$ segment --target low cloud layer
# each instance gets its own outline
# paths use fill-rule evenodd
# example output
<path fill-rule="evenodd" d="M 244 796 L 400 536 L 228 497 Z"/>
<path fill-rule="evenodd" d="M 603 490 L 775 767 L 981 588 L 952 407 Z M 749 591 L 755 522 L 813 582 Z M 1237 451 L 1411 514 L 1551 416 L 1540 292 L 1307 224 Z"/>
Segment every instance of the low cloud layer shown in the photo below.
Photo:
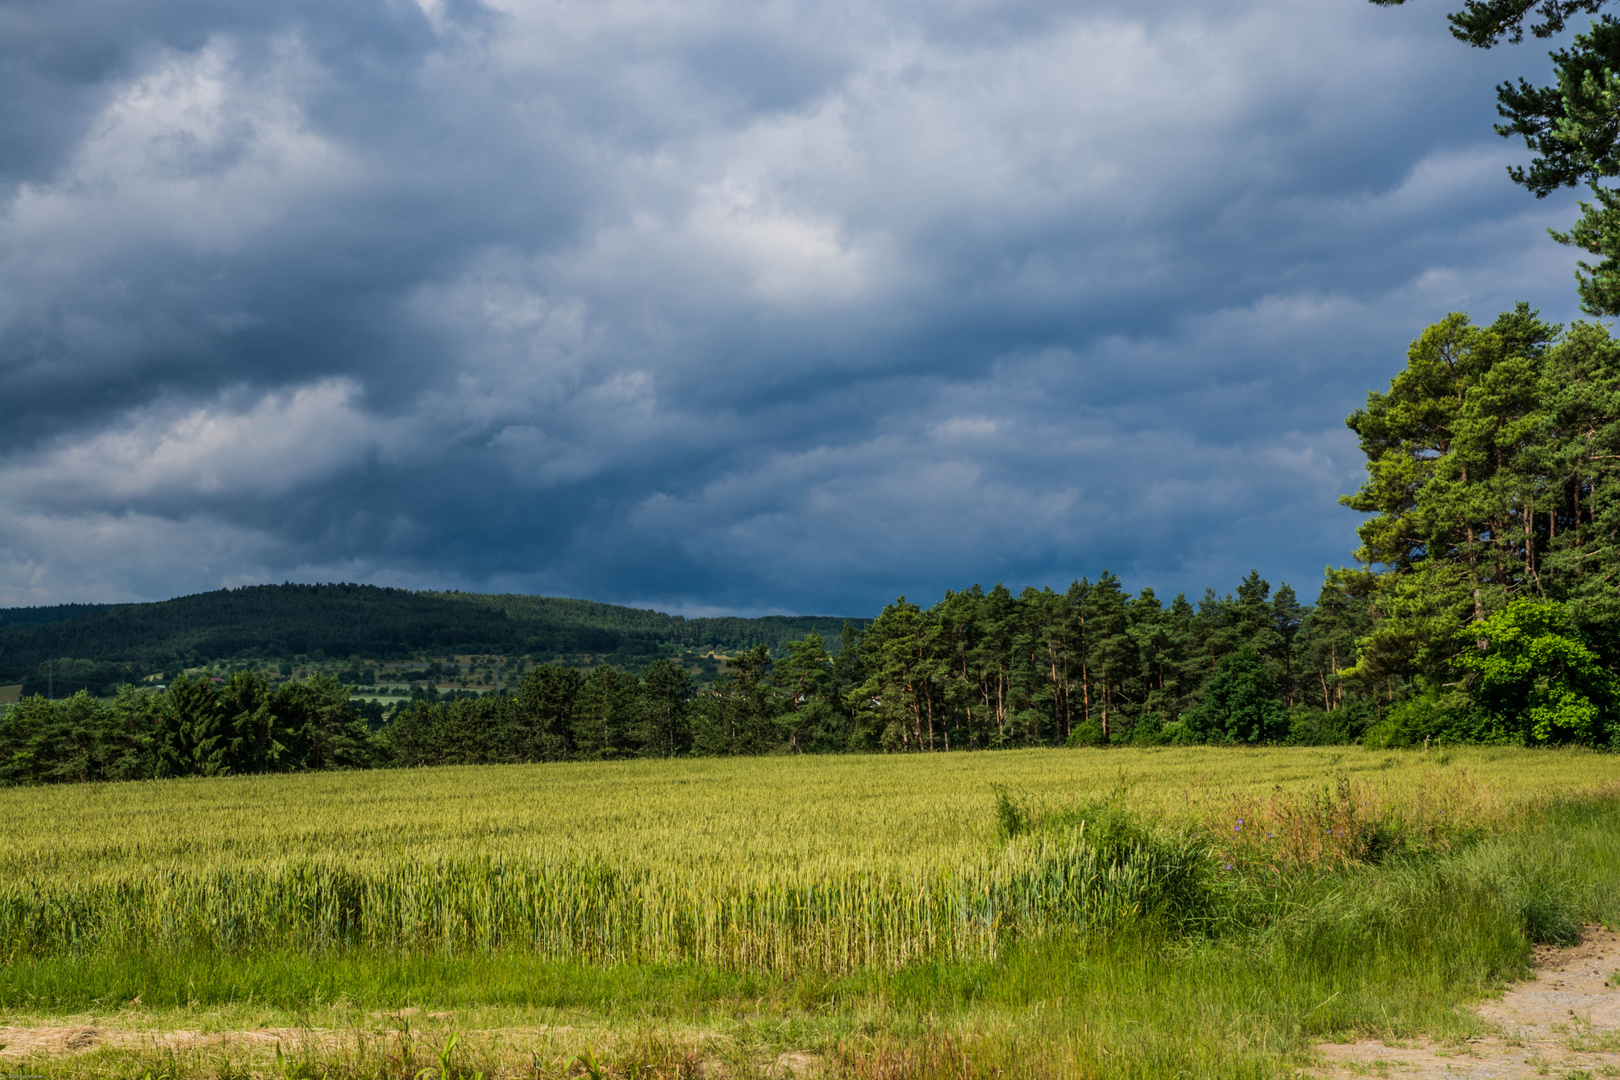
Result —
<path fill-rule="evenodd" d="M 817 4 L 357 0 L 354 4 L 70 1 L 0 7 L 0 462 L 0 604 L 143 599 L 261 580 L 344 580 L 574 595 L 688 611 L 869 613 L 901 592 L 923 601 L 974 582 L 1057 585 L 1107 568 L 1164 592 L 1229 586 L 1251 566 L 1312 596 L 1323 565 L 1348 561 L 1356 519 L 1334 499 L 1357 484 L 1361 463 L 1342 417 L 1393 374 L 1421 326 L 1457 308 L 1485 319 L 1522 298 L 1558 321 L 1573 318 L 1572 257 L 1543 232 L 1572 218 L 1570 199 L 1530 200 L 1503 175 L 1521 151 L 1490 134 L 1492 85 L 1543 66 L 1535 47 L 1478 52 L 1450 41 L 1438 9 L 1344 2 Z"/>

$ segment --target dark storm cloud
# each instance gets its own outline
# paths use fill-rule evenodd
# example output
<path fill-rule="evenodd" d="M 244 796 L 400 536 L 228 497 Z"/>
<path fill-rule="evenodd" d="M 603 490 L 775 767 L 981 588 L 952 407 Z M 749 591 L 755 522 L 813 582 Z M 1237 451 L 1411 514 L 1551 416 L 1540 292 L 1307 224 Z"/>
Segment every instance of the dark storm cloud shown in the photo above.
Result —
<path fill-rule="evenodd" d="M 237 1 L 0 6 L 0 374 L 9 417 L 0 431 L 0 603 L 130 598 L 283 577 L 542 591 L 704 610 L 869 611 L 901 591 L 923 600 L 972 581 L 1057 584 L 1108 567 L 1164 591 L 1229 585 L 1252 565 L 1311 592 L 1322 565 L 1348 559 L 1355 519 L 1334 502 L 1360 468 L 1341 418 L 1399 365 L 1406 340 L 1449 309 L 1485 317 L 1521 297 L 1568 318 L 1571 259 L 1542 233 L 1569 217 L 1569 200 L 1529 201 L 1502 176 L 1515 151 L 1489 134 L 1491 85 L 1539 64 L 1534 50 L 1469 51 L 1448 40 L 1437 12 L 1342 3 L 1122 4 L 369 3 L 253 5 Z"/>

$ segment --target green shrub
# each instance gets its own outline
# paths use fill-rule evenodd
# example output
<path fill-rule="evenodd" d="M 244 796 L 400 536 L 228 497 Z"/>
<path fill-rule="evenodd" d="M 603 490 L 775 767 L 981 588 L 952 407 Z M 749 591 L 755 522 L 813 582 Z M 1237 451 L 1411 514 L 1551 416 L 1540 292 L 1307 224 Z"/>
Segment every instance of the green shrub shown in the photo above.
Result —
<path fill-rule="evenodd" d="M 1131 733 L 1131 744 L 1138 746 L 1155 746 L 1166 745 L 1170 741 L 1166 734 L 1166 728 L 1176 722 L 1166 720 L 1162 713 L 1151 712 L 1142 716 Z"/>
<path fill-rule="evenodd" d="M 1031 813 L 1023 801 L 1013 796 L 1007 788 L 999 785 L 995 787 L 996 803 L 995 808 L 999 835 L 1005 840 L 1028 833 L 1031 828 Z"/>
<path fill-rule="evenodd" d="M 1573 742 L 1596 746 L 1614 741 L 1620 730 L 1620 679 L 1603 667 L 1597 653 L 1586 643 L 1563 604 L 1516 599 L 1484 621 L 1464 628 L 1457 636 L 1468 644 L 1456 660 L 1460 666 L 1472 673 L 1470 690 L 1494 728 L 1525 745 Z"/>
<path fill-rule="evenodd" d="M 1368 725 L 1370 710 L 1357 703 L 1331 711 L 1309 706 L 1295 706 L 1288 712 L 1288 733 L 1285 741 L 1288 745 L 1305 746 L 1345 745 L 1358 741 Z"/>
<path fill-rule="evenodd" d="M 1195 735 L 1184 720 L 1179 719 L 1164 724 L 1160 731 L 1160 735 L 1165 745 L 1189 745 L 1198 741 Z"/>
<path fill-rule="evenodd" d="M 1399 701 L 1384 711 L 1383 716 L 1367 728 L 1362 741 L 1369 748 L 1404 748 L 1433 743 L 1487 743 L 1504 741 L 1502 735 L 1490 716 L 1477 706 L 1464 694 L 1453 691 L 1430 691 Z"/>
<path fill-rule="evenodd" d="M 1277 688 L 1264 662 L 1250 646 L 1244 646 L 1220 660 L 1199 704 L 1187 718 L 1188 729 L 1202 741 L 1216 743 L 1241 743 L 1252 744 L 1280 741 L 1288 732 L 1288 716 L 1278 697 Z"/>
<path fill-rule="evenodd" d="M 1107 745 L 1108 740 L 1104 733 L 1100 721 L 1094 719 L 1083 721 L 1077 725 L 1067 740 L 1067 745 L 1074 747 L 1091 747 Z"/>
<path fill-rule="evenodd" d="M 1095 879 L 1094 895 L 1107 906 L 1106 912 L 1087 903 L 1086 919 L 1089 924 L 1143 921 L 1177 933 L 1212 928 L 1223 921 L 1227 898 L 1217 886 L 1216 862 L 1206 840 L 1193 832 L 1150 822 L 1124 805 L 1121 794 L 1056 810 L 1034 811 L 998 790 L 997 815 L 1005 837 L 1012 821 L 1028 839 L 1046 838 L 1061 850 L 1081 849 Z M 1071 878 L 1079 868 L 1071 865 L 1066 872 Z"/>

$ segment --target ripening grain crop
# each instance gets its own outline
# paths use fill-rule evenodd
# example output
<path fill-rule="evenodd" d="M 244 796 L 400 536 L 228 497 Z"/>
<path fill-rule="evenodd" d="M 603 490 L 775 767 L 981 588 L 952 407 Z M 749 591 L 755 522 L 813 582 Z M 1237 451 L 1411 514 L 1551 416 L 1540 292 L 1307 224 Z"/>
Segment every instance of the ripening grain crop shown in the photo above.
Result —
<path fill-rule="evenodd" d="M 1392 822 L 1437 842 L 1474 826 L 1512 827 L 1551 797 L 1601 788 L 1614 776 L 1613 757 L 1575 752 L 1476 750 L 1396 755 L 1351 749 L 1192 750 L 1036 751 L 895 757 L 701 759 L 313 774 L 6 790 L 0 793 L 0 948 L 9 955 L 140 950 L 293 948 L 455 954 L 508 950 L 592 960 L 690 960 L 748 969 L 845 971 L 917 960 L 990 958 L 1012 938 L 1055 930 L 1099 931 L 1153 907 L 1170 879 L 1234 857 L 1326 861 L 1345 855 L 1362 821 Z M 1113 798 L 1178 835 L 1180 843 L 1120 858 L 1102 857 L 1080 827 L 1003 838 L 993 809 L 998 788 L 1048 812 Z"/>

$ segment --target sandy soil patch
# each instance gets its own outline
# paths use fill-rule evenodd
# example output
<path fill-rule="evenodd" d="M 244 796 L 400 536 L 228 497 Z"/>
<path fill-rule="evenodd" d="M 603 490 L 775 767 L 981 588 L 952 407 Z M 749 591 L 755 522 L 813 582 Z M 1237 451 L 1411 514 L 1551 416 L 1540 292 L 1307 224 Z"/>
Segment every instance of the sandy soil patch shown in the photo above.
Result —
<path fill-rule="evenodd" d="M 180 1050 L 250 1046 L 270 1048 L 279 1043 L 288 1048 L 298 1047 L 321 1035 L 305 1029 L 269 1028 L 253 1031 L 223 1032 L 130 1030 L 104 1026 L 19 1027 L 0 1026 L 0 1060 L 67 1054 L 91 1050 L 103 1046 L 126 1050 Z"/>
<path fill-rule="evenodd" d="M 156 1053 L 173 1052 L 196 1062 L 229 1055 L 268 1062 L 279 1045 L 290 1059 L 311 1055 L 317 1059 L 383 1053 L 397 1060 L 407 1049 L 418 1064 L 433 1070 L 435 1058 L 452 1033 L 448 1028 L 416 1028 L 415 1020 L 450 1021 L 453 1014 L 406 1008 L 372 1014 L 372 1019 L 390 1026 L 378 1029 L 340 1031 L 316 1028 L 271 1028 L 231 1031 L 123 1028 L 109 1024 L 22 1027 L 0 1025 L 0 1078 L 27 1076 L 53 1058 L 72 1057 L 103 1048 L 117 1052 Z M 577 1075 L 576 1055 L 588 1045 L 571 1025 L 468 1029 L 455 1033 L 461 1058 L 471 1055 L 477 1067 L 493 1077 L 530 1075 L 534 1068 L 544 1066 L 547 1075 Z M 725 1035 L 708 1034 L 698 1037 L 643 1040 L 607 1048 L 606 1058 L 679 1063 L 685 1071 L 678 1075 L 724 1077 L 731 1075 L 731 1059 L 724 1051 L 731 1040 Z M 795 1080 L 820 1073 L 822 1059 L 804 1051 L 791 1051 L 755 1063 L 780 1080 Z"/>
<path fill-rule="evenodd" d="M 1537 948 L 1537 976 L 1506 991 L 1501 1000 L 1478 1006 L 1478 1013 L 1501 1033 L 1455 1046 L 1421 1043 L 1394 1045 L 1368 1041 L 1315 1047 L 1327 1064 L 1305 1074 L 1324 1077 L 1386 1076 L 1409 1080 L 1437 1080 L 1441 1078 L 1508 1080 L 1535 1077 L 1620 1077 L 1620 933 L 1587 926 L 1582 944 L 1567 949 Z"/>

